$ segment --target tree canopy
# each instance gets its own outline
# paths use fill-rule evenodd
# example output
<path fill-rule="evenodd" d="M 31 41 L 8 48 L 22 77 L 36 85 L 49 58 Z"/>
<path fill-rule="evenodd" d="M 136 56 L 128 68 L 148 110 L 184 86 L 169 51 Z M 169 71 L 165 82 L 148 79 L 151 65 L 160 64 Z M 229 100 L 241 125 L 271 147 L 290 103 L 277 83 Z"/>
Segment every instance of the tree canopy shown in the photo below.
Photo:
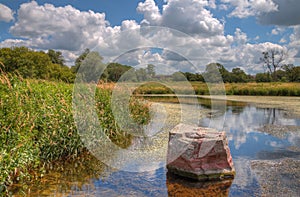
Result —
<path fill-rule="evenodd" d="M 30 49 L 26 47 L 14 47 L 10 48 L 0 48 L 0 60 L 5 67 L 1 69 L 5 72 L 16 73 L 25 78 L 31 78 L 53 80 L 61 80 L 67 82 L 73 82 L 75 77 L 75 76 L 67 66 L 63 65 L 64 60 L 60 52 L 57 52 L 53 50 L 49 50 L 48 53 L 41 51 L 35 51 Z"/>

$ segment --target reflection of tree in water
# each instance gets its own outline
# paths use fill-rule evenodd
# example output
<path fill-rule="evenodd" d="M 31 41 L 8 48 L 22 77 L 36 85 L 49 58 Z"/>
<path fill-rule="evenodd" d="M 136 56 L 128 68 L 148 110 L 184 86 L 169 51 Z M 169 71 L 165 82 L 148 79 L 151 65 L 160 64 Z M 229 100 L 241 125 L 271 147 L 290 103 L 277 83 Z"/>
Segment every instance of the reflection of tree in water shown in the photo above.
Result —
<path fill-rule="evenodd" d="M 300 125 L 300 121 L 292 118 L 286 117 L 286 111 L 274 108 L 259 108 L 255 106 L 247 104 L 243 105 L 239 103 L 227 103 L 226 114 L 222 111 L 210 112 L 208 113 L 206 118 L 200 120 L 200 126 L 209 126 L 210 121 L 221 122 L 222 118 L 225 118 L 223 128 L 216 128 L 219 129 L 223 129 L 229 133 L 229 140 L 233 140 L 236 149 L 240 149 L 238 148 L 247 141 L 247 137 L 249 133 L 254 132 L 261 131 L 265 133 L 269 133 L 276 137 L 274 131 L 282 130 L 283 128 L 287 128 L 285 133 L 289 133 L 291 125 Z M 265 130 L 272 127 L 272 130 Z M 210 125 L 213 127 L 216 125 Z"/>
<path fill-rule="evenodd" d="M 263 108 L 265 116 L 267 117 L 267 122 L 265 123 L 269 124 L 274 125 L 276 120 L 276 109 L 274 108 L 265 108 L 264 110 Z"/>
<path fill-rule="evenodd" d="M 231 109 L 233 114 L 239 114 L 243 112 L 245 108 L 246 107 L 239 106 L 235 106 L 237 107 L 232 107 Z"/>
<path fill-rule="evenodd" d="M 296 125 L 300 126 L 300 122 L 299 119 L 294 118 L 290 117 L 287 116 L 287 112 L 284 110 L 273 108 L 264 108 L 262 109 L 258 109 L 259 111 L 263 111 L 263 115 L 264 115 L 262 124 L 261 126 L 265 125 L 269 125 L 286 126 Z"/>

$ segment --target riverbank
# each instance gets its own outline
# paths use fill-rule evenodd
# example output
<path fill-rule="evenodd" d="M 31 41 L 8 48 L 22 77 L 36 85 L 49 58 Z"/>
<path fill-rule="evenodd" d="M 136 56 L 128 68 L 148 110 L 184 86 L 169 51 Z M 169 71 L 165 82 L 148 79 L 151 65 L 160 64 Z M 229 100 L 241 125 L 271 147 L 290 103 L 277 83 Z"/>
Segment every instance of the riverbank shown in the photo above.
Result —
<path fill-rule="evenodd" d="M 167 81 L 162 83 L 153 81 L 154 82 L 148 82 L 144 84 L 140 83 L 127 83 L 130 84 L 135 84 L 136 87 L 139 87 L 133 92 L 136 94 L 172 94 L 176 91 L 176 94 L 190 94 L 203 95 L 207 95 L 216 94 L 213 92 L 221 93 L 226 93 L 226 95 L 236 95 L 259 96 L 300 96 L 300 83 L 271 82 L 267 83 L 257 83 L 253 82 L 249 83 L 222 83 L 218 84 L 198 82 L 194 81 L 190 82 L 186 82 L 178 81 L 180 82 Z M 191 86 L 194 90 L 194 93 L 191 92 Z"/>

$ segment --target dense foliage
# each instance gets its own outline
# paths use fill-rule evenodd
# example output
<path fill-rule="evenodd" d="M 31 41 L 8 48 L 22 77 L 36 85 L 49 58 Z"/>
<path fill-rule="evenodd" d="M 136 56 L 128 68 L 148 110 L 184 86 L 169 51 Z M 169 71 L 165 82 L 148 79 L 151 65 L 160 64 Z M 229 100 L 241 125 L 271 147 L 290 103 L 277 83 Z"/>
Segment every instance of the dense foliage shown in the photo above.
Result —
<path fill-rule="evenodd" d="M 64 65 L 64 60 L 60 52 L 57 52 L 53 50 L 49 50 L 48 53 L 41 51 L 35 51 L 25 47 L 14 47 L 10 48 L 0 48 L 0 61 L 2 65 L 1 67 L 4 72 L 11 73 L 18 73 L 21 77 L 26 78 L 42 79 L 51 80 L 55 80 L 67 82 L 73 82 L 75 78 L 74 73 L 70 69 L 70 68 Z"/>

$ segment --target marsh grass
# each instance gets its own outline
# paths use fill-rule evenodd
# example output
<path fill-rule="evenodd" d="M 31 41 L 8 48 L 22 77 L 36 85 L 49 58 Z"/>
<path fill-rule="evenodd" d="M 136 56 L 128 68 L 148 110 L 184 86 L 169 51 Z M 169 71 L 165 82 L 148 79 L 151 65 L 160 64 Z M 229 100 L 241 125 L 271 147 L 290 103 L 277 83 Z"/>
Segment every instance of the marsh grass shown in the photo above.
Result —
<path fill-rule="evenodd" d="M 43 175 L 45 170 L 44 166 L 57 161 L 73 159 L 87 151 L 84 146 L 77 131 L 73 118 L 72 109 L 72 97 L 73 85 L 60 82 L 52 82 L 40 80 L 23 79 L 17 75 L 0 72 L 0 195 L 9 195 L 8 186 L 18 183 L 26 189 L 27 185 L 35 179 L 39 179 Z M 101 126 L 105 128 L 106 135 L 116 144 L 124 148 L 130 145 L 131 141 L 131 135 L 124 132 L 118 127 L 114 119 L 110 106 L 111 89 L 102 89 L 98 88 L 95 95 L 96 105 L 95 106 Z M 147 113 L 147 106 L 135 99 L 132 101 L 131 108 L 132 115 L 137 122 L 142 124 L 147 122 L 147 118 L 151 118 Z"/>
<path fill-rule="evenodd" d="M 242 95 L 265 96 L 300 96 L 300 83 L 290 83 L 273 82 L 269 83 L 224 83 L 226 94 L 229 95 Z M 133 92 L 136 94 L 173 94 L 174 92 L 169 88 L 163 85 L 156 82 L 149 82 L 151 83 L 144 84 L 140 86 Z M 205 95 L 214 94 L 214 90 L 218 90 L 215 92 L 221 92 L 216 88 L 218 87 L 214 88 L 214 84 L 208 84 L 200 82 L 190 82 L 195 91 L 195 95 Z M 173 89 L 177 89 L 178 94 L 190 94 L 186 87 L 182 86 L 182 82 L 174 82 Z M 213 88 L 209 90 L 208 86 Z"/>
<path fill-rule="evenodd" d="M 289 83 L 273 82 L 271 83 L 241 83 L 233 84 L 235 83 L 225 85 L 226 89 L 226 93 L 229 95 L 242 95 L 263 96 L 300 96 L 300 83 Z"/>

